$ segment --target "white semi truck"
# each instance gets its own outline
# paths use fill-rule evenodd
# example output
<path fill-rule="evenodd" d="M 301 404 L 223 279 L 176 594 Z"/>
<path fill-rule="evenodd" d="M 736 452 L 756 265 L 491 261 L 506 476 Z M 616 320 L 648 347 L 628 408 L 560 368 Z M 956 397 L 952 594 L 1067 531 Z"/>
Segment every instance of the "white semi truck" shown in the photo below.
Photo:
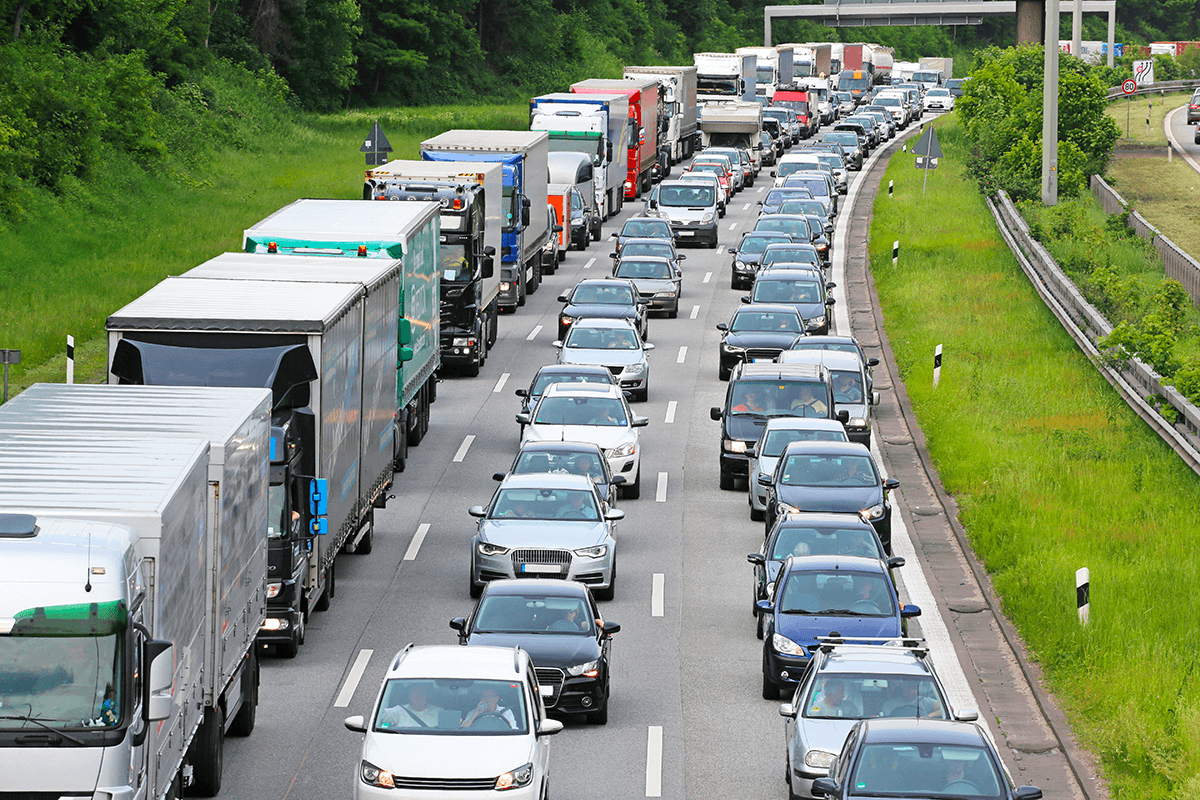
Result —
<path fill-rule="evenodd" d="M 755 102 L 756 93 L 757 57 L 751 54 L 721 53 L 706 52 L 694 54 L 694 64 L 697 69 L 697 104 L 746 101 Z"/>
<path fill-rule="evenodd" d="M 257 634 L 264 617 L 268 582 L 270 391 L 249 389 L 41 385 L 33 386 L 0 408 L 0 723 L 0 793 L 19 797 L 160 798 L 179 796 L 183 790 L 209 797 L 221 790 L 223 736 L 249 734 L 254 728 L 258 695 Z"/>
<path fill-rule="evenodd" d="M 795 78 L 794 60 L 795 50 L 794 45 L 782 45 L 774 47 L 746 47 L 738 48 L 735 53 L 742 56 L 749 55 L 754 56 L 756 61 L 755 94 L 760 97 L 773 98 L 776 89 L 791 83 Z"/>

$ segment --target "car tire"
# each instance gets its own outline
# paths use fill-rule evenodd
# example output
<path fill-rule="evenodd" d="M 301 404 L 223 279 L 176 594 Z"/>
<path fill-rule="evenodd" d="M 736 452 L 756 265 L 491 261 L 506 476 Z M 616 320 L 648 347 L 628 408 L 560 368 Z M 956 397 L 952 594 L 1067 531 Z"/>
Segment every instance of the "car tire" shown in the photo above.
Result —
<path fill-rule="evenodd" d="M 756 609 L 756 620 L 755 624 L 756 630 L 756 638 L 760 641 L 764 639 L 765 633 L 765 623 L 763 614 Z"/>
<path fill-rule="evenodd" d="M 648 385 L 640 391 L 636 393 L 634 396 L 638 402 L 647 402 L 649 394 Z"/>
<path fill-rule="evenodd" d="M 600 225 L 595 225 L 591 232 L 591 239 L 594 243 L 600 241 L 602 231 Z"/>
<path fill-rule="evenodd" d="M 709 249 L 716 249 L 718 246 L 718 242 L 716 238 L 714 236 L 714 238 L 708 245 Z"/>
<path fill-rule="evenodd" d="M 719 380 L 724 381 L 728 381 L 730 378 L 732 370 L 723 368 L 719 366 L 718 371 L 718 376 Z"/>
<path fill-rule="evenodd" d="M 668 318 L 674 319 L 678 317 L 678 306 L 667 313 Z"/>
<path fill-rule="evenodd" d="M 768 677 L 764 668 L 762 684 L 762 697 L 766 700 L 778 700 L 780 695 L 779 687 Z"/>
<path fill-rule="evenodd" d="M 638 472 L 633 482 L 625 484 L 621 488 L 621 496 L 625 499 L 636 499 L 640 498 L 640 466 L 639 464 Z"/>
<path fill-rule="evenodd" d="M 595 592 L 596 599 L 607 601 L 612 601 L 615 597 L 615 588 L 617 580 L 617 563 L 614 558 L 613 568 L 609 585 L 606 589 L 600 589 Z"/>
<path fill-rule="evenodd" d="M 751 505 L 749 514 L 752 521 L 759 522 L 765 520 L 765 510 L 761 509 L 756 509 Z"/>
<path fill-rule="evenodd" d="M 471 575 L 469 573 L 469 593 L 471 598 L 476 599 L 481 596 L 483 589 L 483 585 L 476 583 Z"/>
<path fill-rule="evenodd" d="M 739 283 L 737 278 L 736 273 L 731 274 L 730 285 L 731 289 L 735 289 L 735 290 L 739 288 Z"/>
<path fill-rule="evenodd" d="M 720 472 L 719 483 L 720 490 L 733 490 L 735 485 L 735 479 L 733 475 L 723 470 Z"/>
<path fill-rule="evenodd" d="M 476 377 L 480 374 L 480 370 L 482 365 L 482 358 L 479 362 L 462 366 L 462 374 L 468 377 Z"/>
<path fill-rule="evenodd" d="M 586 717 L 589 724 L 596 725 L 606 725 L 608 721 L 608 700 L 606 698 L 601 708 L 595 711 L 588 713 Z"/>

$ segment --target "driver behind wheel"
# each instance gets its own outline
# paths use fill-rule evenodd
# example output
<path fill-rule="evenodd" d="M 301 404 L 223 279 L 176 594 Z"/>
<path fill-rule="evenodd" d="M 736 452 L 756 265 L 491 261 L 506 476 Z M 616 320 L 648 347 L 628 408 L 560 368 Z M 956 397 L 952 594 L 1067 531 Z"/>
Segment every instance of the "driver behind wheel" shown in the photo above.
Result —
<path fill-rule="evenodd" d="M 480 690 L 480 701 L 463 721 L 460 727 L 469 728 L 482 717 L 497 718 L 504 720 L 510 729 L 516 729 L 516 718 L 512 710 L 499 704 L 499 693 L 496 688 L 486 685 Z"/>
<path fill-rule="evenodd" d="M 825 678 L 820 693 L 813 697 L 808 713 L 812 716 L 826 717 L 859 718 L 863 717 L 861 709 L 852 699 L 846 696 L 846 685 L 842 678 Z"/>

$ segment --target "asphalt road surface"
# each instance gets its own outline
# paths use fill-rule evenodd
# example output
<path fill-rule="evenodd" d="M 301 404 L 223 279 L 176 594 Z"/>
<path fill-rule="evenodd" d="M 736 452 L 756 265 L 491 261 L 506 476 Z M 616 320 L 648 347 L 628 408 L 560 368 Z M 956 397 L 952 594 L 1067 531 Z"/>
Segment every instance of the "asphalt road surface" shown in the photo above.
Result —
<path fill-rule="evenodd" d="M 628 516 L 617 527 L 619 575 L 615 600 L 601 605 L 604 617 L 623 626 L 615 638 L 610 721 L 600 728 L 575 719 L 552 742 L 550 787 L 555 798 L 786 798 L 782 725 L 777 703 L 760 699 L 762 644 L 755 637 L 751 609 L 751 567 L 744 558 L 761 544 L 762 526 L 749 520 L 745 492 L 718 490 L 718 425 L 709 418 L 709 406 L 722 405 L 726 383 L 717 381 L 717 323 L 727 321 L 744 292 L 729 289 L 730 247 L 753 224 L 770 179 L 765 170 L 755 184 L 733 198 L 721 226 L 721 249 L 686 249 L 684 291 L 678 319 L 655 316 L 649 323 L 651 377 L 649 401 L 632 407 L 651 422 L 642 432 L 642 498 L 618 503 Z M 223 797 L 311 800 L 350 796 L 359 761 L 361 736 L 342 727 L 345 716 L 369 713 L 388 663 L 407 643 L 451 644 L 457 641 L 447 622 L 472 608 L 468 590 L 469 544 L 475 525 L 466 508 L 487 502 L 494 489 L 492 473 L 506 469 L 518 444 L 516 388 L 526 386 L 538 366 L 555 361 L 556 297 L 581 279 L 609 274 L 610 232 L 643 205 L 638 200 L 605 225 L 604 239 L 570 255 L 516 314 L 500 318 L 500 337 L 479 378 L 445 376 L 433 409 L 430 431 L 398 477 L 386 510 L 377 511 L 374 550 L 369 556 L 340 555 L 332 608 L 310 617 L 306 643 L 294 661 L 264 657 L 257 726 L 251 738 L 226 740 Z M 903 511 L 894 516 L 897 553 L 908 557 L 902 592 L 925 611 L 917 626 L 930 637 L 935 663 L 950 687 L 955 705 L 979 707 L 994 736 L 1010 737 L 1003 718 L 1029 714 L 1030 695 L 1014 672 L 1011 657 L 998 650 L 990 661 L 986 626 L 976 655 L 948 609 L 936 566 L 917 564 L 930 551 L 966 586 L 964 559 L 949 547 L 932 549 L 905 531 L 913 519 L 906 486 L 894 500 Z M 1006 762 L 1019 783 L 1039 783 L 1049 797 L 1082 797 L 1069 783 L 1060 750 L 1045 736 L 1027 752 L 1005 747 Z M 846 277 L 842 258 L 866 240 L 865 226 L 848 235 L 849 213 L 842 212 L 835 241 L 836 332 L 844 332 L 871 297 L 862 278 Z M 911 434 L 881 435 L 906 444 L 906 450 L 882 453 L 885 468 L 912 471 L 917 463 Z M 885 393 L 880 419 L 899 419 L 889 378 L 877 378 Z M 1009 683 L 1017 709 L 1003 709 Z M 861 180 L 852 172 L 851 198 Z"/>

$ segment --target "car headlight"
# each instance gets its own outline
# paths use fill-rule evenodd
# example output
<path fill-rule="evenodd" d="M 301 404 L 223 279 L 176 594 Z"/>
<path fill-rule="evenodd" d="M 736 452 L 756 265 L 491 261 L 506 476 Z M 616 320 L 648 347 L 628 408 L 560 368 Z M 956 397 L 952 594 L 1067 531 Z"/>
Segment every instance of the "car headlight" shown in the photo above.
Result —
<path fill-rule="evenodd" d="M 725 439 L 723 442 L 723 449 L 729 452 L 741 454 L 746 452 L 747 443 L 741 440 Z"/>
<path fill-rule="evenodd" d="M 498 556 L 503 555 L 509 552 L 508 548 L 485 542 L 480 542 L 477 547 L 479 554 L 487 556 Z"/>
<path fill-rule="evenodd" d="M 655 298 L 666 299 L 671 299 L 675 297 L 675 291 L 669 290 L 670 291 L 659 292 L 655 294 Z"/>
<path fill-rule="evenodd" d="M 566 671 L 570 676 L 576 676 L 597 677 L 599 673 L 598 667 L 599 665 L 599 660 L 595 660 L 569 667 Z"/>
<path fill-rule="evenodd" d="M 805 754 L 804 761 L 806 766 L 827 770 L 836 756 L 835 753 L 819 750 L 810 750 Z"/>
<path fill-rule="evenodd" d="M 469 337 L 455 337 L 453 340 L 453 347 L 468 347 L 473 345 L 474 341 Z"/>
<path fill-rule="evenodd" d="M 709 224 L 715 222 L 715 215 L 712 211 L 703 215 L 701 219 L 701 224 Z"/>
<path fill-rule="evenodd" d="M 751 268 L 751 266 L 740 260 L 735 260 L 732 267 L 736 270 L 744 271 Z"/>
<path fill-rule="evenodd" d="M 776 651 L 784 655 L 803 656 L 807 654 L 804 648 L 793 641 L 775 632 L 772 638 L 772 645 Z"/>
<path fill-rule="evenodd" d="M 880 503 L 863 510 L 861 513 L 871 520 L 878 520 L 883 517 L 885 508 L 883 503 Z"/>
<path fill-rule="evenodd" d="M 776 504 L 776 514 L 782 516 L 792 514 L 800 513 L 801 509 L 790 504 L 779 501 Z"/>
<path fill-rule="evenodd" d="M 501 791 L 524 787 L 531 783 L 533 776 L 533 763 L 529 763 L 501 775 L 497 778 L 495 786 L 495 791 Z"/>
<path fill-rule="evenodd" d="M 599 545 L 591 547 L 578 549 L 573 551 L 575 555 L 588 558 L 600 558 L 605 556 L 608 551 L 607 545 Z"/>
<path fill-rule="evenodd" d="M 269 599 L 277 597 L 282 592 L 282 582 L 269 582 L 267 585 L 267 598 Z"/>
<path fill-rule="evenodd" d="M 726 344 L 722 342 L 721 348 L 724 352 L 731 353 L 743 353 L 745 350 L 745 348 Z"/>
<path fill-rule="evenodd" d="M 384 788 L 395 788 L 394 780 L 391 773 L 363 760 L 361 763 L 360 776 L 364 783 L 373 786 Z"/>
<path fill-rule="evenodd" d="M 806 321 L 806 328 L 811 330 L 823 327 L 826 325 L 826 316 L 824 315 L 811 318 Z"/>
<path fill-rule="evenodd" d="M 576 321 L 576 318 L 566 315 L 561 315 L 559 319 L 560 324 L 569 325 Z"/>
<path fill-rule="evenodd" d="M 865 418 L 860 417 L 858 418 L 853 418 L 849 419 L 848 424 L 851 427 L 861 428 L 865 428 L 867 425 Z"/>

